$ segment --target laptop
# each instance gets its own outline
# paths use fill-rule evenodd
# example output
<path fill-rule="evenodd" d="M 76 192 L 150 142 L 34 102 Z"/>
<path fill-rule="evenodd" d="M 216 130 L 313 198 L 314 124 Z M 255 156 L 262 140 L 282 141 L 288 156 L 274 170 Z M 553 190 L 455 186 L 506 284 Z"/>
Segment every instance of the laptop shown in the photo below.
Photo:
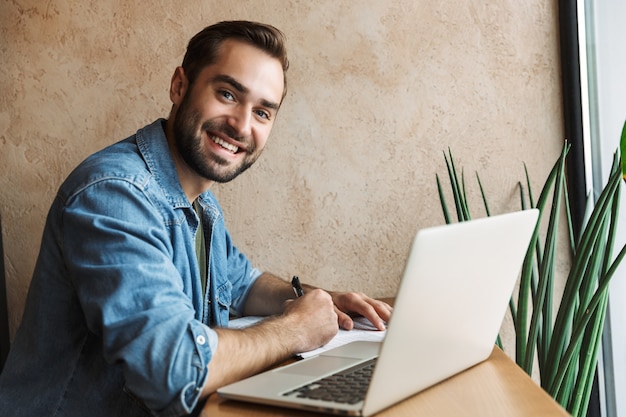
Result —
<path fill-rule="evenodd" d="M 380 342 L 356 341 L 327 351 L 319 355 L 261 373 L 219 389 L 218 395 L 228 399 L 342 415 L 369 416 L 487 359 L 491 353 L 538 219 L 538 210 L 534 209 L 419 230 L 414 238 L 384 340 Z M 350 399 L 341 393 L 325 387 L 325 382 L 339 379 L 338 385 L 345 386 L 346 374 L 368 373 L 370 380 L 361 390 L 363 399 Z"/>

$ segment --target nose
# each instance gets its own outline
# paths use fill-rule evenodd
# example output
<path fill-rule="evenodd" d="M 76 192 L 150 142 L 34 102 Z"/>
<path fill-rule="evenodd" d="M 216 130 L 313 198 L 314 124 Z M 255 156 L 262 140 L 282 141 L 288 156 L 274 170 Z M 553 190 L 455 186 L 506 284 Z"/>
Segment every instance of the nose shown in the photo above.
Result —
<path fill-rule="evenodd" d="M 228 124 L 236 131 L 238 136 L 243 137 L 250 136 L 251 132 L 252 110 L 247 108 L 246 106 L 238 106 L 236 110 L 232 113 L 228 119 Z"/>

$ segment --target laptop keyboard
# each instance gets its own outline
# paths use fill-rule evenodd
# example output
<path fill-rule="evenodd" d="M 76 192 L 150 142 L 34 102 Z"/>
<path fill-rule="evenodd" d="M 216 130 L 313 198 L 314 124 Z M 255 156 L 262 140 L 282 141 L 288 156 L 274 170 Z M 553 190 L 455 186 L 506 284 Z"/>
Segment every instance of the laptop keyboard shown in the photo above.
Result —
<path fill-rule="evenodd" d="M 290 397 L 294 395 L 298 398 L 304 398 L 327 401 L 346 404 L 355 404 L 364 400 L 371 378 L 376 361 L 376 358 L 370 360 L 332 375 L 325 377 L 301 387 L 283 394 Z"/>

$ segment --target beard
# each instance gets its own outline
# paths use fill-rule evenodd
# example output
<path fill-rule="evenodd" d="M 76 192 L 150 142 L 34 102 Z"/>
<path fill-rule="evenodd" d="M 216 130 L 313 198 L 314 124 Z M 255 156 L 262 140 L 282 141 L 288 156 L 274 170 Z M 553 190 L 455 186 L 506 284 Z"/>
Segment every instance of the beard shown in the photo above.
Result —
<path fill-rule="evenodd" d="M 256 147 L 252 139 L 239 136 L 231 126 L 225 123 L 208 120 L 201 124 L 201 115 L 191 108 L 188 93 L 183 99 L 174 119 L 173 130 L 177 150 L 187 165 L 199 175 L 206 179 L 220 183 L 229 182 L 249 168 L 258 159 L 260 152 L 256 153 Z M 237 164 L 233 166 L 231 162 L 213 153 L 206 155 L 202 147 L 202 132 L 220 132 L 241 143 L 249 144 L 246 150 L 238 151 L 246 153 L 245 157 Z M 212 140 L 209 136 L 208 140 Z"/>

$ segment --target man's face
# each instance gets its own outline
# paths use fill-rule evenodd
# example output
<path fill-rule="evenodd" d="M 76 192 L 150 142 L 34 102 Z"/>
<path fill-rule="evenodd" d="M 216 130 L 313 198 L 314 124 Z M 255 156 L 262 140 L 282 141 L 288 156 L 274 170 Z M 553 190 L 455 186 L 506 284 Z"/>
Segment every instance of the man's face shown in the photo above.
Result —
<path fill-rule="evenodd" d="M 193 84 L 189 85 L 176 110 L 173 127 L 174 138 L 178 151 L 185 163 L 198 175 L 211 181 L 226 182 L 233 179 L 252 165 L 260 155 L 265 146 L 275 119 L 282 97 L 284 86 L 282 66 L 279 61 L 254 47 L 238 41 L 228 40 L 223 43 L 217 61 L 200 72 Z"/>

